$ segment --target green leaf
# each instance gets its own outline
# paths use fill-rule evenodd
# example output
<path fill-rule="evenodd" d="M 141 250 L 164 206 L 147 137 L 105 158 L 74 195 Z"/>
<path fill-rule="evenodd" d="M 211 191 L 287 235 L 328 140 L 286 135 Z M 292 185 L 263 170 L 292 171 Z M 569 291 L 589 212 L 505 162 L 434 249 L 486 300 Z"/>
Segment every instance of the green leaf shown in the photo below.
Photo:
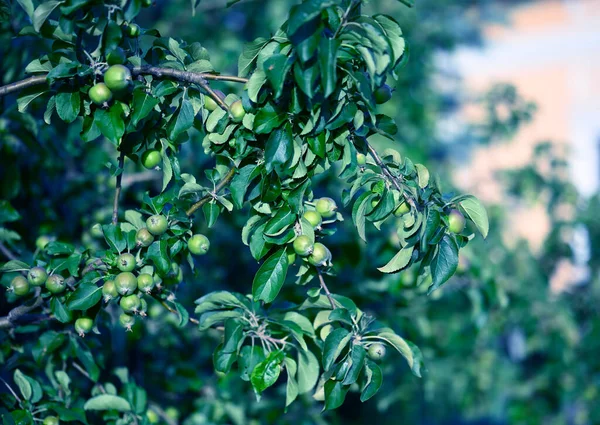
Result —
<path fill-rule="evenodd" d="M 267 104 L 267 105 L 259 110 L 255 117 L 254 122 L 254 131 L 259 134 L 266 134 L 271 133 L 274 129 L 278 127 L 284 122 L 286 117 L 285 113 L 280 113 L 274 109 L 271 104 Z"/>
<path fill-rule="evenodd" d="M 323 366 L 325 371 L 329 371 L 341 353 L 346 347 L 350 341 L 352 334 L 344 328 L 337 328 L 328 335 L 325 341 L 323 349 Z"/>
<path fill-rule="evenodd" d="M 21 394 L 25 400 L 30 400 L 33 394 L 33 390 L 29 380 L 27 380 L 25 375 L 18 369 L 16 369 L 13 377 L 15 382 L 19 388 Z"/>
<path fill-rule="evenodd" d="M 298 390 L 298 384 L 295 378 L 297 371 L 297 365 L 295 361 L 289 357 L 285 357 L 284 361 L 288 377 L 286 388 L 286 407 L 290 405 L 297 397 L 299 393 Z"/>
<path fill-rule="evenodd" d="M 125 131 L 125 124 L 123 119 L 124 111 L 123 106 L 119 103 L 114 103 L 108 110 L 104 109 L 97 109 L 94 116 L 94 120 L 96 125 L 102 134 L 114 143 L 118 144 Z"/>
<path fill-rule="evenodd" d="M 4 272 L 8 273 L 12 272 L 27 271 L 31 268 L 28 264 L 18 260 L 11 260 L 3 264 L 0 268 L 0 272 Z"/>
<path fill-rule="evenodd" d="M 192 127 L 195 115 L 192 103 L 188 98 L 182 98 L 181 104 L 179 110 L 172 116 L 170 128 L 169 138 L 174 141 L 180 134 L 186 131 Z"/>
<path fill-rule="evenodd" d="M 258 394 L 262 393 L 267 388 L 273 385 L 277 380 L 281 371 L 281 364 L 284 358 L 284 353 L 281 351 L 274 351 L 268 354 L 266 359 L 257 365 L 254 369 L 251 375 L 251 382 L 254 389 Z"/>
<path fill-rule="evenodd" d="M 258 56 L 261 50 L 269 41 L 269 40 L 263 38 L 259 38 L 254 41 L 245 45 L 241 54 L 238 60 L 238 76 L 243 77 L 247 77 L 255 63 Z"/>
<path fill-rule="evenodd" d="M 277 98 L 281 95 L 287 75 L 291 69 L 292 63 L 288 58 L 288 56 L 281 54 L 276 54 L 265 60 L 263 66 L 267 79 L 273 88 L 275 94 L 275 98 Z"/>
<path fill-rule="evenodd" d="M 32 21 L 33 26 L 35 31 L 39 32 L 42 26 L 47 19 L 50 15 L 63 1 L 49 1 L 41 4 L 36 8 L 33 14 Z"/>
<path fill-rule="evenodd" d="M 422 358 L 421 352 L 414 344 L 410 343 L 395 333 L 389 332 L 382 332 L 377 335 L 377 337 L 384 340 L 398 351 L 402 355 L 404 356 L 410 368 L 416 376 L 421 377 L 420 373 Z M 413 351 L 414 347 L 417 351 Z M 418 361 L 416 360 L 418 355 Z"/>
<path fill-rule="evenodd" d="M 100 411 L 109 410 L 116 410 L 122 412 L 127 412 L 131 411 L 131 406 L 127 400 L 118 396 L 109 394 L 103 394 L 92 398 L 87 401 L 84 405 L 84 410 L 96 410 Z"/>
<path fill-rule="evenodd" d="M 95 285 L 95 284 L 86 282 L 79 285 L 75 291 L 70 295 L 66 303 L 69 310 L 88 310 L 99 302 L 102 297 L 102 288 Z"/>
<path fill-rule="evenodd" d="M 274 236 L 278 235 L 286 229 L 292 224 L 296 221 L 296 215 L 292 213 L 288 206 L 284 206 L 279 209 L 273 218 L 267 222 L 265 229 L 265 235 Z"/>
<path fill-rule="evenodd" d="M 428 295 L 445 283 L 455 272 L 458 265 L 458 247 L 454 238 L 446 234 L 439 243 L 437 252 L 434 257 L 431 263 L 432 282 L 428 290 Z"/>
<path fill-rule="evenodd" d="M 60 92 L 56 94 L 55 99 L 56 104 L 55 105 L 57 113 L 62 120 L 68 123 L 72 122 L 76 119 L 79 114 L 80 110 L 80 95 L 78 90 L 75 90 L 71 92 Z"/>
<path fill-rule="evenodd" d="M 254 278 L 252 290 L 253 296 L 255 300 L 261 300 L 267 303 L 271 302 L 275 299 L 284 283 L 286 277 L 288 266 L 288 261 L 287 254 L 285 249 L 280 249 L 266 259 L 257 272 Z"/>
<path fill-rule="evenodd" d="M 159 276 L 166 276 L 169 272 L 171 268 L 170 264 L 170 260 L 167 252 L 168 244 L 167 240 L 161 239 L 161 240 L 153 242 L 148 248 L 147 256 L 153 263 L 157 269 Z"/>
<path fill-rule="evenodd" d="M 383 375 L 380 367 L 375 363 L 373 361 L 367 360 L 365 367 L 367 380 L 365 385 L 362 390 L 360 398 L 361 402 L 365 402 L 377 393 L 381 386 L 383 379 Z"/>
<path fill-rule="evenodd" d="M 52 297 L 50 304 L 50 308 L 54 316 L 59 322 L 64 323 L 69 323 L 72 319 L 72 313 L 66 309 L 65 305 L 56 297 Z"/>
<path fill-rule="evenodd" d="M 287 26 L 287 33 L 289 37 L 301 28 L 300 27 L 307 23 L 311 20 L 319 16 L 323 10 L 338 3 L 332 0 L 308 0 L 300 4 L 291 8 L 290 15 Z"/>
<path fill-rule="evenodd" d="M 324 386 L 325 402 L 324 410 L 332 410 L 337 408 L 341 406 L 345 399 L 347 393 L 350 387 L 349 385 L 345 385 L 340 381 L 330 379 L 326 382 Z"/>
<path fill-rule="evenodd" d="M 394 273 L 401 270 L 407 266 L 410 262 L 414 248 L 413 246 L 408 246 L 401 249 L 385 266 L 378 268 L 378 270 L 384 273 Z"/>
<path fill-rule="evenodd" d="M 236 208 L 241 209 L 243 206 L 245 196 L 251 181 L 258 175 L 255 171 L 258 167 L 254 164 L 250 164 L 245 166 L 238 170 L 236 174 L 233 178 L 230 184 L 230 191 L 232 196 L 232 200 Z"/>
<path fill-rule="evenodd" d="M 132 124 L 134 127 L 152 111 L 158 103 L 158 99 L 142 90 L 136 90 L 133 94 L 133 98 L 131 120 Z"/>
<path fill-rule="evenodd" d="M 479 200 L 475 196 L 469 195 L 462 199 L 459 203 L 462 208 L 465 212 L 467 216 L 471 219 L 478 229 L 484 238 L 486 238 L 488 234 L 489 230 L 489 221 L 487 213 L 485 209 Z"/>
<path fill-rule="evenodd" d="M 106 241 L 111 248 L 119 253 L 125 249 L 127 245 L 126 239 L 123 234 L 120 227 L 112 224 L 102 225 L 102 230 Z"/>
<path fill-rule="evenodd" d="M 0 200 L 0 223 L 10 222 L 19 220 L 21 217 L 19 213 L 12 206 L 7 200 Z"/>
<path fill-rule="evenodd" d="M 30 103 L 40 96 L 48 92 L 47 86 L 42 85 L 37 86 L 29 87 L 20 92 L 17 99 L 17 103 L 18 111 L 22 113 L 26 110 Z"/>
<path fill-rule="evenodd" d="M 310 350 L 298 350 L 298 372 L 297 376 L 298 388 L 299 393 L 302 394 L 311 391 L 317 383 L 320 371 L 318 359 Z"/>
<path fill-rule="evenodd" d="M 415 164 L 415 167 L 417 171 L 418 180 L 418 184 L 420 188 L 424 188 L 428 185 L 430 177 L 430 174 L 428 170 L 424 165 L 420 164 Z"/>
<path fill-rule="evenodd" d="M 266 143 L 265 150 L 265 164 L 267 172 L 270 172 L 274 170 L 280 175 L 287 174 L 282 169 L 292 158 L 294 152 L 292 131 L 291 126 L 286 125 L 284 129 L 277 129 L 272 133 Z"/>
<path fill-rule="evenodd" d="M 325 98 L 326 97 L 330 96 L 335 90 L 337 82 L 337 53 L 339 46 L 339 40 L 322 37 L 320 44 L 319 58 L 321 71 L 321 85 L 323 89 Z"/>
<path fill-rule="evenodd" d="M 349 369 L 343 381 L 343 385 L 352 385 L 357 381 L 360 374 L 364 366 L 366 355 L 366 351 L 364 347 L 360 344 L 353 344 L 351 350 L 351 357 L 350 355 L 351 364 Z"/>
<path fill-rule="evenodd" d="M 252 372 L 256 366 L 265 359 L 265 355 L 262 347 L 259 345 L 249 346 L 251 345 L 244 345 L 241 350 L 238 359 L 238 368 L 240 372 L 240 376 L 242 380 L 246 381 L 250 381 Z"/>

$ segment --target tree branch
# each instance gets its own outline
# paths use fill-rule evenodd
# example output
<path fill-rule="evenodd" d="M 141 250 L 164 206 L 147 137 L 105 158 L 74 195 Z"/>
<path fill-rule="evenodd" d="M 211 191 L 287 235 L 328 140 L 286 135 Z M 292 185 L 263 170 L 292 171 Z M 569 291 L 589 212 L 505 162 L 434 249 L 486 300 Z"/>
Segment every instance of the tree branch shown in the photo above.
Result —
<path fill-rule="evenodd" d="M 7 316 L 0 317 L 0 329 L 7 329 L 15 327 L 21 319 L 33 310 L 37 308 L 43 304 L 43 299 L 39 295 L 39 290 L 38 294 L 35 299 L 34 303 L 28 306 L 27 305 L 23 305 L 16 307 L 9 312 Z M 33 322 L 37 321 L 39 318 L 37 316 Z M 50 317 L 45 316 L 44 320 Z"/>
<path fill-rule="evenodd" d="M 222 109 L 229 111 L 229 107 L 225 103 L 208 85 L 207 80 L 213 80 L 230 81 L 244 83 L 248 81 L 247 79 L 239 77 L 217 75 L 184 71 L 168 68 L 162 68 L 151 66 L 146 66 L 142 67 L 137 67 L 132 70 L 132 75 L 151 75 L 157 78 L 163 78 L 167 77 L 182 82 L 197 84 L 213 98 Z"/>
<path fill-rule="evenodd" d="M 122 176 L 124 172 L 124 159 L 125 155 L 124 152 L 120 152 L 119 161 L 118 165 L 120 172 L 116 177 L 116 183 L 115 194 L 114 198 L 113 207 L 112 224 L 115 225 L 118 223 L 118 219 L 119 199 L 121 191 L 122 185 Z"/>
<path fill-rule="evenodd" d="M 7 95 L 11 93 L 19 91 L 29 87 L 46 83 L 46 75 L 39 75 L 35 76 L 0 87 L 0 97 Z"/>
<path fill-rule="evenodd" d="M 213 193 L 205 196 L 197 202 L 190 207 L 186 212 L 186 214 L 188 217 L 195 213 L 196 211 L 211 200 L 214 199 L 213 194 L 219 193 L 223 188 L 227 186 L 234 176 L 237 171 L 236 167 L 232 167 L 225 177 L 217 184 Z"/>
<path fill-rule="evenodd" d="M 210 93 L 214 93 L 207 84 L 207 80 L 234 82 L 239 83 L 246 83 L 250 80 L 242 77 L 185 71 L 181 71 L 173 69 L 148 66 L 145 67 L 139 67 L 132 70 L 133 75 L 152 75 L 158 78 L 169 77 L 182 82 L 192 83 L 200 85 L 203 89 Z M 38 75 L 3 86 L 0 86 L 0 97 L 22 90 L 26 88 L 47 83 L 46 74 L 42 75 Z M 219 100 L 215 99 L 224 109 L 228 109 L 221 99 L 217 97 Z"/>
<path fill-rule="evenodd" d="M 19 259 L 1 242 L 0 243 L 0 253 L 1 251 L 3 255 L 10 260 L 11 260 L 15 261 Z"/>
<path fill-rule="evenodd" d="M 321 272 L 320 270 L 317 270 L 318 276 L 320 283 L 321 288 L 324 290 L 333 310 L 337 309 L 336 308 L 336 305 L 331 293 L 328 288 L 325 282 Z"/>
<path fill-rule="evenodd" d="M 382 160 L 379 156 L 376 150 L 365 140 L 365 143 L 369 152 L 373 158 L 376 163 L 382 171 L 383 173 L 390 181 L 400 193 L 404 193 L 403 189 L 400 185 L 397 179 L 398 179 L 390 170 L 386 164 Z M 406 200 L 411 206 L 413 208 L 417 208 L 414 199 L 410 196 L 403 196 Z"/>

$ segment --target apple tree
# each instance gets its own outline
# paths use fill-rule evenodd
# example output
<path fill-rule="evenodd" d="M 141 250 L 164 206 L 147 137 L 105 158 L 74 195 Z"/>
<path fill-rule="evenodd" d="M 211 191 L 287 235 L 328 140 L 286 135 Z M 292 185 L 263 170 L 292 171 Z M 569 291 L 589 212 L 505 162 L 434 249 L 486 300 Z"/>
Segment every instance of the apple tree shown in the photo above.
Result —
<path fill-rule="evenodd" d="M 28 138 L 41 121 L 57 135 L 77 133 L 79 143 L 114 155 L 106 164 L 111 182 L 99 180 L 85 192 L 91 206 L 111 185 L 110 219 L 93 226 L 91 232 L 104 241 L 90 247 L 82 238 L 66 240 L 18 233 L 11 228 L 24 216 L 35 215 L 44 191 L 31 199 L 30 208 L 18 210 L 6 199 L 0 201 L 0 251 L 7 261 L 0 268 L 9 309 L 0 319 L 1 359 L 11 373 L 0 413 L 5 424 L 52 424 L 60 422 L 126 424 L 176 422 L 160 405 L 161 394 L 149 394 L 123 367 L 115 370 L 116 384 L 109 380 L 102 367 L 115 352 L 98 340 L 106 332 L 114 339 L 155 316 L 164 319 L 164 333 L 174 326 L 219 335 L 212 357 L 214 372 L 250 383 L 257 399 L 270 387 L 283 387 L 282 405 L 291 409 L 298 397 L 310 393 L 327 411 L 341 406 L 350 390 L 366 401 L 376 394 L 384 380 L 380 361 L 397 361 L 391 350 L 403 357 L 414 374 L 420 377 L 423 367 L 420 348 L 353 302 L 336 283 L 335 263 L 327 242 L 344 220 L 351 218 L 356 234 L 367 243 L 367 230 L 393 228 L 398 237 L 394 254 L 372 265 L 379 273 L 390 274 L 418 266 L 418 281 L 433 293 L 453 275 L 459 265 L 459 251 L 474 237 L 473 228 L 486 237 L 490 226 L 484 209 L 476 197 L 442 192 L 444 184 L 432 171 L 391 149 L 379 153 L 369 140 L 375 135 L 393 139 L 398 130 L 392 119 L 377 109 L 394 95 L 385 81 L 400 76 L 407 58 L 402 30 L 393 16 L 364 14 L 361 0 L 306 0 L 290 8 L 288 18 L 275 33 L 246 45 L 239 56 L 237 76 L 218 73 L 201 41 L 185 42 L 135 24 L 138 15 L 152 0 L 78 0 L 44 1 L 20 0 L 12 13 L 24 14 L 27 23 L 17 33 L 40 41 L 31 49 L 40 52 L 23 70 L 27 77 L 0 87 L 0 98 L 17 100 L 11 119 L 20 123 L 18 132 L 11 134 L 12 121 L 2 123 L 7 142 Z M 203 258 L 211 252 L 211 228 L 226 215 L 244 219 L 235 237 L 241 239 L 258 265 L 245 293 L 222 290 L 205 293 L 190 306 L 177 297 L 181 290 L 206 278 Z M 122 200 L 127 166 L 161 171 L 160 191 L 140 193 L 136 204 Z M 182 155 L 205 156 L 207 169 L 184 169 Z M 322 175 L 334 175 L 340 191 L 325 194 L 319 184 Z M 61 151 L 55 161 L 72 162 L 80 152 L 75 145 Z M 214 88 L 216 82 L 236 83 L 238 89 L 226 94 Z M 69 214 L 69 192 L 54 215 Z M 22 182 L 18 191 L 46 183 L 40 174 L 35 182 Z M 200 150 L 186 151 L 186 145 L 201 136 Z M 235 269 L 237 254 L 227 253 L 230 268 Z M 298 285 L 292 296 L 281 288 Z M 79 206 L 78 215 L 94 214 Z M 152 312 L 163 307 L 168 317 Z M 79 385 L 82 375 L 91 385 Z M 15 165 L 3 159 L 6 170 Z M 43 104 L 41 113 L 29 112 Z M 85 169 L 86 176 L 101 171 Z"/>

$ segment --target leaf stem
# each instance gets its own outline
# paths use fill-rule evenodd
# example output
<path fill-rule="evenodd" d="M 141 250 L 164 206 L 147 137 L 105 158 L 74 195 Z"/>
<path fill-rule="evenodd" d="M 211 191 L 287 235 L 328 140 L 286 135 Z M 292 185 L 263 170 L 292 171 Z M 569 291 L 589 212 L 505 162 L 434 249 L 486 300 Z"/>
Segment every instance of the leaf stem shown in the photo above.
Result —
<path fill-rule="evenodd" d="M 237 170 L 236 167 L 232 167 L 222 180 L 216 185 L 214 192 L 215 194 L 220 192 L 224 188 L 225 188 L 234 177 Z M 186 212 L 186 214 L 188 217 L 192 215 L 200 208 L 214 198 L 211 194 L 205 196 L 197 202 L 190 207 Z"/>

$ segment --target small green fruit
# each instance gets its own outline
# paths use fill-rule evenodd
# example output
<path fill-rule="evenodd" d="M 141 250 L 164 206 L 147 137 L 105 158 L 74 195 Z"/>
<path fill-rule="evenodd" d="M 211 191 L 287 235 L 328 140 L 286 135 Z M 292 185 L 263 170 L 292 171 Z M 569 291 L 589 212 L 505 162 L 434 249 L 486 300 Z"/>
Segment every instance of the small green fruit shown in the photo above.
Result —
<path fill-rule="evenodd" d="M 37 248 L 41 250 L 43 250 L 47 244 L 51 242 L 51 238 L 49 236 L 43 235 L 37 238 L 35 243 Z"/>
<path fill-rule="evenodd" d="M 132 79 L 130 70 L 126 67 L 122 65 L 112 65 L 104 74 L 104 82 L 110 91 L 120 91 L 127 88 Z"/>
<path fill-rule="evenodd" d="M 41 267 L 35 267 L 30 269 L 28 273 L 28 278 L 29 283 L 33 286 L 42 286 L 46 281 L 48 275 L 45 269 Z"/>
<path fill-rule="evenodd" d="M 139 290 L 146 293 L 150 293 L 154 287 L 156 285 L 155 284 L 153 276 L 147 273 L 141 273 L 137 278 L 137 286 Z"/>
<path fill-rule="evenodd" d="M 243 119 L 246 113 L 243 107 L 241 100 L 240 100 L 233 102 L 230 106 L 230 111 L 234 122 L 241 122 Z"/>
<path fill-rule="evenodd" d="M 133 293 L 137 288 L 137 280 L 135 276 L 130 272 L 122 272 L 117 275 L 115 279 L 115 285 L 117 292 L 121 295 L 128 295 Z"/>
<path fill-rule="evenodd" d="M 375 343 L 371 345 L 370 346 L 367 353 L 370 359 L 377 361 L 378 361 L 384 358 L 386 354 L 386 346 L 380 343 Z"/>
<path fill-rule="evenodd" d="M 377 104 L 381 104 L 385 103 L 391 99 L 392 95 L 392 91 L 390 87 L 386 84 L 384 84 L 384 85 L 375 90 L 374 95 L 375 100 Z"/>
<path fill-rule="evenodd" d="M 130 315 L 126 313 L 122 313 L 119 317 L 119 322 L 127 331 L 131 331 L 132 327 L 135 323 L 135 317 Z"/>
<path fill-rule="evenodd" d="M 108 102 L 112 99 L 112 92 L 105 83 L 97 83 L 90 88 L 88 92 L 90 99 L 94 104 L 99 105 L 103 105 Z"/>
<path fill-rule="evenodd" d="M 364 166 L 366 163 L 366 157 L 364 154 L 360 153 L 358 153 L 357 156 L 357 164 L 360 166 Z"/>
<path fill-rule="evenodd" d="M 218 103 L 211 97 L 205 94 L 204 99 L 204 108 L 211 112 L 215 110 L 219 107 Z M 225 99 L 225 95 L 222 91 L 218 90 L 214 90 L 214 91 L 221 99 Z"/>
<path fill-rule="evenodd" d="M 147 229 L 150 233 L 155 236 L 159 236 L 163 234 L 167 231 L 168 226 L 168 222 L 165 216 L 161 215 L 154 215 L 150 217 L 146 220 Z"/>
<path fill-rule="evenodd" d="M 460 211 L 453 209 L 450 213 L 448 217 L 449 225 L 449 230 L 456 234 L 460 233 L 464 230 L 466 223 L 466 219 Z"/>
<path fill-rule="evenodd" d="M 132 254 L 128 253 L 122 253 L 117 259 L 117 267 L 123 272 L 130 272 L 134 270 L 136 266 L 136 262 L 135 258 Z"/>
<path fill-rule="evenodd" d="M 287 256 L 288 264 L 291 265 L 295 262 L 296 258 L 296 253 L 292 250 L 288 250 Z"/>
<path fill-rule="evenodd" d="M 120 302 L 120 306 L 125 312 L 130 313 L 136 313 L 139 309 L 141 304 L 140 299 L 137 295 L 133 294 L 135 295 L 130 295 L 122 297 Z"/>
<path fill-rule="evenodd" d="M 207 253 L 210 247 L 210 243 L 208 238 L 202 234 L 196 234 L 191 237 L 188 241 L 187 245 L 190 252 L 195 255 L 203 255 Z"/>
<path fill-rule="evenodd" d="M 126 35 L 132 38 L 135 38 L 139 36 L 141 32 L 140 27 L 136 24 L 128 24 L 125 30 Z"/>
<path fill-rule="evenodd" d="M 11 287 L 13 292 L 18 296 L 23 296 L 28 294 L 30 289 L 30 285 L 27 279 L 26 279 L 22 276 L 16 276 L 11 282 Z"/>
<path fill-rule="evenodd" d="M 321 214 L 322 217 L 326 218 L 330 218 L 334 216 L 337 208 L 336 202 L 332 198 L 324 197 L 317 200 L 315 204 L 316 211 Z"/>
<path fill-rule="evenodd" d="M 142 154 L 141 161 L 143 166 L 147 169 L 155 169 L 161 163 L 162 159 L 161 153 L 155 149 L 149 149 Z"/>
<path fill-rule="evenodd" d="M 308 210 L 303 214 L 303 218 L 305 219 L 315 228 L 319 227 L 322 223 L 322 216 L 316 211 Z"/>
<path fill-rule="evenodd" d="M 410 211 L 410 207 L 409 206 L 406 202 L 403 202 L 395 209 L 393 214 L 397 217 L 399 217 L 409 212 Z"/>
<path fill-rule="evenodd" d="M 124 51 L 121 47 L 116 47 L 116 48 L 112 50 L 108 53 L 106 58 L 107 60 L 108 65 L 115 65 L 124 64 L 126 61 L 126 55 Z"/>
<path fill-rule="evenodd" d="M 150 424 L 156 424 L 160 422 L 160 418 L 157 413 L 153 410 L 149 410 L 146 412 L 146 416 Z"/>
<path fill-rule="evenodd" d="M 115 282 L 113 280 L 109 280 L 104 282 L 104 284 L 102 288 L 102 292 L 105 302 L 108 302 L 113 299 L 118 297 L 120 295 L 119 294 L 116 288 Z"/>
<path fill-rule="evenodd" d="M 321 243 L 315 243 L 312 252 L 308 258 L 309 263 L 313 265 L 318 267 L 327 265 L 327 263 L 331 258 L 331 254 L 327 247 Z"/>
<path fill-rule="evenodd" d="M 75 329 L 78 334 L 82 337 L 86 335 L 92 329 L 93 325 L 93 321 L 91 318 L 85 317 L 81 317 L 76 320 L 75 325 Z"/>
<path fill-rule="evenodd" d="M 66 288 L 65 280 L 63 276 L 54 274 L 56 275 L 50 275 L 45 282 L 45 286 L 47 290 L 54 294 L 58 294 L 63 292 Z"/>
<path fill-rule="evenodd" d="M 151 245 L 154 240 L 154 236 L 151 234 L 147 228 L 142 228 L 137 231 L 136 236 L 136 244 L 139 246 L 143 247 L 147 247 Z"/>
<path fill-rule="evenodd" d="M 43 422 L 43 425 L 59 425 L 59 418 L 58 418 L 54 416 L 49 416 L 45 418 Z"/>
<path fill-rule="evenodd" d="M 313 244 L 308 236 L 304 235 L 300 235 L 293 241 L 293 246 L 295 253 L 299 255 L 304 257 L 310 255 L 313 250 Z"/>

